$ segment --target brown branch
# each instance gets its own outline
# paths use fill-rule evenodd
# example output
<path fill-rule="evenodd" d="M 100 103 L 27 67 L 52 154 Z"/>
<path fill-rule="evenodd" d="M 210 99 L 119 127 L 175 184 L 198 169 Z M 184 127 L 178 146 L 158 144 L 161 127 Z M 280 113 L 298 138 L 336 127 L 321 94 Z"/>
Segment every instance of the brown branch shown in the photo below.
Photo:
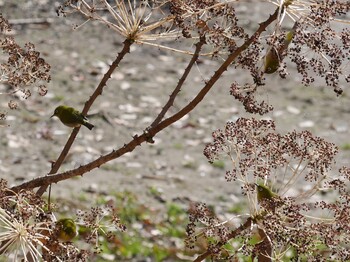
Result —
<path fill-rule="evenodd" d="M 258 261 L 261 262 L 271 262 L 272 260 L 272 250 L 273 252 L 272 244 L 270 241 L 270 239 L 264 230 L 260 228 L 258 228 L 258 232 L 260 237 L 262 240 L 261 242 L 256 244 L 256 247 L 258 251 Z"/>
<path fill-rule="evenodd" d="M 252 223 L 254 223 L 254 219 L 251 217 L 249 217 L 244 224 L 240 225 L 239 227 L 234 230 L 230 232 L 227 239 L 231 239 L 236 237 L 243 231 L 251 227 Z M 193 262 L 198 262 L 202 261 L 213 253 L 211 251 L 209 248 L 208 250 L 197 257 Z M 214 249 L 220 248 L 225 244 L 228 242 L 226 241 L 220 241 L 215 247 Z"/>
<path fill-rule="evenodd" d="M 151 128 L 139 136 L 136 135 L 133 140 L 126 144 L 121 148 L 101 157 L 87 164 L 75 169 L 62 173 L 56 175 L 41 177 L 12 188 L 12 190 L 17 191 L 24 189 L 32 189 L 41 186 L 41 187 L 67 179 L 76 176 L 80 176 L 109 161 L 117 158 L 125 154 L 134 150 L 137 146 L 146 141 L 148 141 L 154 136 L 162 130 L 180 119 L 194 109 L 198 105 L 220 77 L 227 69 L 230 64 L 246 49 L 258 38 L 261 33 L 266 30 L 267 26 L 273 22 L 278 17 L 278 7 L 272 16 L 271 14 L 270 17 L 264 22 L 262 22 L 257 30 L 243 45 L 239 47 L 232 53 L 229 56 L 214 74 L 211 78 L 193 100 L 177 113 L 161 122 L 156 126 Z"/>
<path fill-rule="evenodd" d="M 130 52 L 130 47 L 133 43 L 133 41 L 129 39 L 125 39 L 123 48 L 109 68 L 107 72 L 104 75 L 94 92 L 90 97 L 90 99 L 86 102 L 82 112 L 83 115 L 86 115 L 91 106 L 99 95 L 101 95 L 104 87 L 114 71 L 118 67 L 120 62 L 126 54 Z M 60 166 L 61 166 L 71 147 L 81 127 L 76 127 L 78 128 L 74 128 L 71 134 L 62 151 L 57 160 L 53 165 L 48 175 L 55 174 L 58 170 Z M 42 195 L 46 191 L 48 184 L 41 186 L 37 192 L 37 195 Z"/>
<path fill-rule="evenodd" d="M 197 60 L 199 56 L 200 50 L 201 50 L 203 45 L 206 43 L 205 37 L 204 35 L 200 37 L 200 41 L 196 44 L 196 48 L 194 53 L 191 59 L 182 76 L 179 80 L 177 85 L 170 96 L 169 99 L 159 114 L 147 130 L 151 128 L 156 126 L 164 117 L 166 113 L 173 104 L 175 99 L 177 95 L 181 90 L 181 89 L 194 64 Z"/>
<path fill-rule="evenodd" d="M 105 74 L 102 79 L 95 91 L 88 101 L 86 102 L 83 111 L 82 109 L 82 114 L 86 115 L 91 106 L 99 95 L 102 95 L 102 92 L 104 87 L 111 76 L 113 72 L 119 65 L 121 61 L 125 56 L 126 54 L 130 52 L 130 46 L 135 42 L 131 39 L 126 39 L 123 43 L 124 45 L 122 51 L 118 53 L 118 55 L 116 59 L 111 65 L 109 69 Z"/>
<path fill-rule="evenodd" d="M 71 147 L 80 129 L 80 127 L 76 127 L 78 128 L 74 128 L 61 153 L 56 161 L 54 162 L 48 175 L 51 175 L 56 173 L 63 162 Z M 39 188 L 36 194 L 39 196 L 41 196 L 46 190 L 49 184 L 45 185 L 44 185 Z"/>

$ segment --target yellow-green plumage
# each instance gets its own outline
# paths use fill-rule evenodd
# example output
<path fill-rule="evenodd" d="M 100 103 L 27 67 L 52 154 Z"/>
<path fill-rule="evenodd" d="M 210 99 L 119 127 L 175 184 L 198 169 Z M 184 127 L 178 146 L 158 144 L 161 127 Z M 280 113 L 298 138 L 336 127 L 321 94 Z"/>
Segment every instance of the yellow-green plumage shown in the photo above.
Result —
<path fill-rule="evenodd" d="M 280 65 L 280 57 L 275 47 L 271 47 L 268 51 L 265 57 L 265 63 L 264 72 L 268 74 L 272 74 L 272 73 L 276 72 Z"/>
<path fill-rule="evenodd" d="M 89 123 L 87 118 L 84 116 L 77 110 L 71 107 L 70 107 L 62 105 L 56 108 L 53 115 L 51 117 L 55 116 L 59 118 L 64 125 L 71 127 L 78 127 L 81 125 L 87 126 L 86 127 L 91 130 L 95 126 L 90 123 Z"/>
<path fill-rule="evenodd" d="M 282 56 L 283 54 L 288 48 L 293 39 L 296 27 L 294 26 L 292 30 L 286 33 L 285 36 L 283 43 L 279 49 L 278 52 L 279 56 Z"/>
<path fill-rule="evenodd" d="M 284 47 L 288 47 L 288 46 L 292 41 L 294 34 L 294 30 L 290 30 L 292 31 L 287 32 L 285 36 L 284 45 L 283 43 Z"/>
<path fill-rule="evenodd" d="M 68 218 L 64 218 L 59 220 L 56 222 L 57 235 L 57 238 L 62 241 L 67 242 L 71 241 L 77 234 L 76 225 L 73 219 Z"/>
<path fill-rule="evenodd" d="M 275 73 L 277 71 L 280 66 L 281 61 L 283 58 L 285 54 L 284 53 L 288 48 L 288 47 L 292 41 L 296 29 L 296 25 L 295 25 L 292 30 L 286 33 L 283 43 L 278 49 L 278 50 L 273 46 L 270 47 L 267 52 L 265 56 L 264 67 L 264 73 L 269 74 Z"/>
<path fill-rule="evenodd" d="M 262 201 L 267 199 L 270 200 L 278 196 L 269 189 L 269 188 L 264 185 L 260 184 L 256 184 L 257 190 L 257 197 L 259 204 Z"/>

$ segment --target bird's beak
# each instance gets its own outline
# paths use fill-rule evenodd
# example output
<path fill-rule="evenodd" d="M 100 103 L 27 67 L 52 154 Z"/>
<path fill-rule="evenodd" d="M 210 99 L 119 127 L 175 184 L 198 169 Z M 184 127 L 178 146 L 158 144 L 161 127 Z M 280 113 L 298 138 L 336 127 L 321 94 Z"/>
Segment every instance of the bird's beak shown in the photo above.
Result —
<path fill-rule="evenodd" d="M 54 117 L 55 115 L 54 113 L 50 118 Z"/>

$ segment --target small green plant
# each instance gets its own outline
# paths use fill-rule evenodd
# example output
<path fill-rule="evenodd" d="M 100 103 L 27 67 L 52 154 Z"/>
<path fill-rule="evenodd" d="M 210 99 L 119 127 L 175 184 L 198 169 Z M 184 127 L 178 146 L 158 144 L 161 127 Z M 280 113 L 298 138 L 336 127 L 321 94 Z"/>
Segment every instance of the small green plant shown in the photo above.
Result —
<path fill-rule="evenodd" d="M 216 168 L 220 169 L 224 169 L 225 167 L 225 162 L 221 160 L 215 160 L 217 161 L 213 161 L 212 165 Z"/>
<path fill-rule="evenodd" d="M 158 210 L 146 205 L 140 201 L 136 195 L 127 191 L 113 194 L 114 203 L 118 208 L 118 214 L 128 230 L 128 234 L 120 233 L 116 234 L 112 239 L 105 236 L 100 236 L 100 244 L 102 249 L 102 253 L 96 255 L 99 262 L 103 260 L 103 254 L 114 254 L 114 259 L 118 261 L 123 260 L 149 257 L 155 261 L 162 261 L 165 259 L 176 259 L 176 253 L 185 253 L 184 246 L 180 244 L 185 236 L 185 228 L 188 221 L 187 214 L 185 209 L 173 203 L 167 204 L 166 210 Z M 111 197 L 107 197 L 106 202 L 111 201 Z"/>
<path fill-rule="evenodd" d="M 340 148 L 342 150 L 350 150 L 350 143 L 345 143 L 347 144 L 343 144 Z"/>

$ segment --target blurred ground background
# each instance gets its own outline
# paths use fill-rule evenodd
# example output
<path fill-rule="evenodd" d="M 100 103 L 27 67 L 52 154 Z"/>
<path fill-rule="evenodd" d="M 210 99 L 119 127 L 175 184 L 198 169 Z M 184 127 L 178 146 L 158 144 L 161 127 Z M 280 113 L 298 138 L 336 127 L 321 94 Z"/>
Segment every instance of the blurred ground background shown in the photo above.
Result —
<path fill-rule="evenodd" d="M 10 126 L 1 128 L 0 175 L 14 185 L 47 174 L 50 169 L 50 162 L 58 157 L 71 131 L 56 119 L 49 119 L 57 105 L 64 104 L 80 109 L 92 93 L 110 64 L 121 49 L 123 39 L 113 31 L 94 21 L 74 31 L 71 26 L 82 21 L 79 17 L 57 17 L 56 10 L 60 1 L 41 0 L 33 1 L 0 1 L 0 12 L 14 24 L 14 36 L 19 43 L 32 42 L 52 67 L 52 78 L 47 96 L 41 98 L 36 92 L 29 99 L 19 102 L 19 110 L 8 110 L 8 118 L 2 123 Z M 71 200 L 83 195 L 87 198 L 127 190 L 134 194 L 144 203 L 161 209 L 165 203 L 175 202 L 187 207 L 189 200 L 202 201 L 215 206 L 218 213 L 225 213 L 229 208 L 240 202 L 240 189 L 237 184 L 225 182 L 225 168 L 230 168 L 227 162 L 210 165 L 202 154 L 205 144 L 211 141 L 211 132 L 218 128 L 223 128 L 227 121 L 247 115 L 242 106 L 228 94 L 231 81 L 244 82 L 249 81 L 249 77 L 232 69 L 227 71 L 199 106 L 187 116 L 155 137 L 155 144 L 144 144 L 133 152 L 88 173 L 81 177 L 53 185 L 53 197 Z M 141 133 L 159 113 L 190 59 L 189 56 L 146 46 L 133 45 L 131 50 L 107 84 L 103 93 L 92 106 L 90 121 L 97 127 L 91 131 L 83 127 L 59 173 L 75 168 L 115 149 L 130 141 L 133 135 Z M 278 132 L 284 133 L 294 129 L 298 131 L 308 129 L 314 134 L 336 144 L 340 149 L 337 159 L 336 167 L 348 165 L 350 152 L 349 125 L 350 101 L 348 88 L 344 86 L 344 94 L 337 98 L 332 89 L 320 84 L 313 87 L 304 87 L 299 83 L 301 78 L 292 67 L 291 74 L 283 80 L 277 75 L 269 75 L 266 86 L 259 91 L 259 99 L 264 99 L 274 107 L 274 111 L 262 117 L 275 120 Z M 202 57 L 188 79 L 169 113 L 174 113 L 189 101 L 201 88 L 206 77 L 210 76 L 219 65 L 218 61 Z M 242 18 L 241 23 L 255 29 L 255 22 L 250 20 L 252 11 L 256 22 L 268 17 L 269 13 L 260 13 L 270 6 L 266 4 L 255 5 L 240 4 L 237 9 Z M 50 18 L 50 24 L 15 24 L 16 20 L 25 18 Z M 8 97 L 2 96 L 0 102 L 3 110 L 7 107 Z M 184 44 L 173 42 L 174 46 Z"/>

